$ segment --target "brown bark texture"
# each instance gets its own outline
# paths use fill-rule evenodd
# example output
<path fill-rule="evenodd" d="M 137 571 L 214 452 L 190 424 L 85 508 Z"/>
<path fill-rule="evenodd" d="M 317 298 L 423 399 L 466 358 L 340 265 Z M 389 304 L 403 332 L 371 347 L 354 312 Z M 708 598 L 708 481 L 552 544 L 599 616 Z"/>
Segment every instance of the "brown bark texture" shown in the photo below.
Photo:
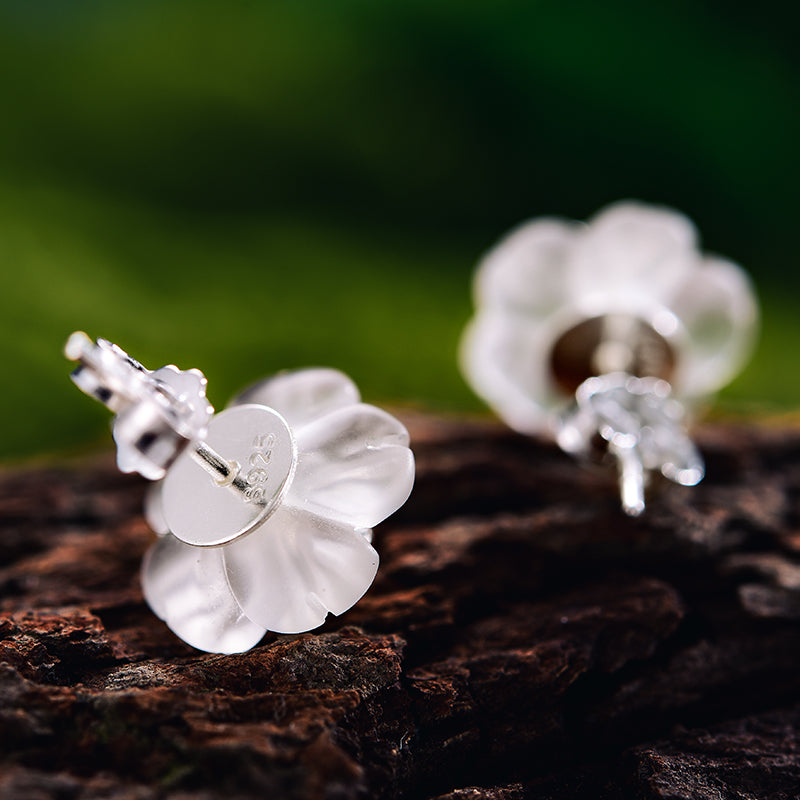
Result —
<path fill-rule="evenodd" d="M 712 424 L 696 432 L 707 462 L 707 478 L 698 487 L 656 486 L 644 516 L 633 520 L 621 514 L 611 471 L 580 466 L 549 442 L 524 438 L 490 422 L 401 413 L 409 426 L 418 466 L 416 487 L 407 505 L 375 531 L 381 566 L 375 584 L 356 607 L 314 632 L 293 636 L 268 635 L 259 646 L 241 655 L 205 655 L 183 644 L 149 610 L 142 599 L 138 571 L 142 554 L 153 539 L 141 515 L 144 481 L 117 473 L 110 456 L 0 472 L 0 798 L 153 798 L 423 798 L 520 800 L 798 798 L 800 786 L 800 430 Z"/>

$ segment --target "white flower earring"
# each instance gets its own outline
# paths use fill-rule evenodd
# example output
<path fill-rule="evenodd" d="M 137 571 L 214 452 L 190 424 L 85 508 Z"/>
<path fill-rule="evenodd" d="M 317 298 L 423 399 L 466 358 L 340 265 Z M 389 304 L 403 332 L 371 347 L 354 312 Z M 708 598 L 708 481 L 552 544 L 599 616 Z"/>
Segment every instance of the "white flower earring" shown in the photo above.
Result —
<path fill-rule="evenodd" d="M 84 333 L 74 333 L 65 346 L 66 357 L 79 363 L 71 378 L 83 390 L 117 414 L 112 431 L 118 448 L 117 463 L 123 472 L 136 471 L 154 482 L 146 501 L 146 518 L 159 537 L 144 557 L 141 582 L 147 603 L 179 637 L 200 650 L 225 653 L 242 652 L 257 644 L 267 630 L 294 634 L 321 626 L 328 612 L 340 615 L 360 599 L 375 579 L 379 558 L 371 543 L 373 527 L 404 504 L 414 481 L 414 461 L 406 429 L 398 420 L 376 407 L 360 403 L 358 389 L 348 377 L 334 369 L 309 369 L 281 374 L 257 384 L 236 397 L 228 408 L 215 416 L 205 397 L 206 378 L 197 370 L 180 371 L 172 365 L 150 372 L 105 339 L 93 343 Z"/>
<path fill-rule="evenodd" d="M 477 311 L 462 340 L 460 358 L 463 372 L 474 389 L 513 428 L 524 433 L 551 432 L 565 452 L 588 455 L 599 444 L 617 460 L 623 509 L 633 517 L 644 511 L 644 492 L 651 473 L 657 471 L 678 484 L 694 485 L 704 477 L 704 462 L 685 430 L 690 412 L 736 375 L 751 350 L 759 312 L 751 284 L 741 267 L 719 257 L 700 254 L 692 221 L 677 212 L 634 202 L 620 202 L 599 212 L 588 224 L 546 218 L 533 220 L 515 229 L 484 257 L 477 272 L 474 289 Z"/>

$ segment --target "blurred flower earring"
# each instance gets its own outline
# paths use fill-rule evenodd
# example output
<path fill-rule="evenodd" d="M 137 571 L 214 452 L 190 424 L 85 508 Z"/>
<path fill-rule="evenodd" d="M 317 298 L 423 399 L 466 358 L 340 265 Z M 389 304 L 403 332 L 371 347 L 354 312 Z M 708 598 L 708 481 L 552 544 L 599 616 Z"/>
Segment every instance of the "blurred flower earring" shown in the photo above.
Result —
<path fill-rule="evenodd" d="M 205 398 L 205 378 L 198 370 L 180 371 L 172 365 L 150 372 L 105 339 L 94 343 L 83 333 L 74 333 L 64 349 L 68 358 L 79 362 L 71 378 L 86 393 L 98 399 L 117 415 L 113 427 L 120 469 L 156 481 L 147 498 L 146 517 L 160 537 L 144 557 L 141 582 L 147 602 L 178 636 L 199 649 L 223 653 L 241 652 L 255 645 L 267 630 L 285 633 L 303 632 L 322 625 L 328 612 L 340 615 L 358 601 L 372 583 L 380 560 L 371 543 L 371 528 L 399 508 L 409 496 L 414 478 L 414 461 L 405 427 L 391 415 L 373 406 L 360 403 L 357 387 L 343 374 L 333 369 L 310 369 L 280 374 L 249 388 L 216 416 Z"/>
<path fill-rule="evenodd" d="M 737 264 L 698 252 L 696 230 L 688 218 L 670 210 L 624 201 L 601 211 L 587 224 L 543 218 L 526 223 L 509 234 L 482 260 L 474 282 L 477 311 L 462 340 L 461 368 L 476 392 L 513 428 L 524 433 L 552 432 L 564 451 L 588 455 L 599 443 L 618 463 L 622 504 L 626 513 L 636 516 L 644 510 L 644 491 L 651 473 L 657 471 L 678 484 L 695 485 L 705 475 L 702 458 L 686 433 L 687 413 L 737 374 L 750 351 L 757 320 L 757 304 L 748 278 Z"/>

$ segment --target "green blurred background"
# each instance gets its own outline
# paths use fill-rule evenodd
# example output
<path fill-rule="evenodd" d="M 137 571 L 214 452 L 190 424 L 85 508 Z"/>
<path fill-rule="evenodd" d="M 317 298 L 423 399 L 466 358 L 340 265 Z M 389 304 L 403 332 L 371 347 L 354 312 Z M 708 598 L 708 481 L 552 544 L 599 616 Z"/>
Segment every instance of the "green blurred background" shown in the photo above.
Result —
<path fill-rule="evenodd" d="M 220 408 L 235 389 L 277 369 L 314 364 L 334 365 L 353 375 L 368 399 L 456 410 L 481 408 L 458 375 L 453 353 L 471 309 L 469 279 L 478 256 L 514 223 L 543 212 L 583 219 L 605 203 L 627 196 L 676 206 L 696 220 L 706 247 L 745 264 L 758 284 L 765 314 L 759 348 L 747 372 L 719 398 L 723 408 L 764 415 L 800 407 L 797 247 L 800 198 L 797 18 L 788 3 L 680 0 L 665 4 L 609 0 L 367 2 L 352 0 L 237 1 L 173 0 L 0 2 L 0 361 L 3 370 L 1 459 L 107 443 L 108 412 L 72 387 L 60 347 L 73 328 L 111 339 L 152 368 L 169 362 L 205 370 L 211 401 Z"/>

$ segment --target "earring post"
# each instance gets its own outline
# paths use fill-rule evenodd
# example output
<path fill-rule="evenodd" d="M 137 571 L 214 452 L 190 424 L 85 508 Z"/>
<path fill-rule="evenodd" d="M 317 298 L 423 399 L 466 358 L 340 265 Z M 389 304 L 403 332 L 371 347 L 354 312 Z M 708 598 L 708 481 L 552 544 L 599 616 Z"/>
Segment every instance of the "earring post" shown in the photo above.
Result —
<path fill-rule="evenodd" d="M 92 341 L 86 333 L 78 331 L 70 335 L 63 350 L 66 358 L 79 364 L 71 377 L 79 388 L 102 403 L 119 417 L 124 415 L 126 422 L 141 420 L 132 433 L 117 440 L 118 449 L 124 450 L 131 468 L 150 480 L 162 478 L 164 470 L 185 450 L 196 463 L 210 475 L 217 486 L 231 489 L 242 494 L 248 490 L 250 484 L 239 475 L 241 465 L 225 458 L 207 443 L 200 434 L 205 431 L 205 424 L 200 424 L 193 418 L 194 410 L 191 400 L 164 381 L 151 378 L 152 373 L 116 346 L 104 340 Z M 198 373 L 200 381 L 194 387 L 204 401 L 205 379 Z M 137 415 L 142 406 L 149 406 L 151 413 Z M 158 452 L 158 462 L 154 463 L 152 454 Z M 136 451 L 137 458 L 130 458 L 131 450 Z M 209 417 L 212 410 L 207 406 Z"/>
<path fill-rule="evenodd" d="M 631 447 L 620 447 L 610 442 L 609 450 L 617 460 L 619 472 L 619 480 L 621 501 L 624 512 L 630 517 L 639 517 L 645 509 L 645 500 L 644 485 L 645 481 L 644 468 L 641 460 Z"/>

